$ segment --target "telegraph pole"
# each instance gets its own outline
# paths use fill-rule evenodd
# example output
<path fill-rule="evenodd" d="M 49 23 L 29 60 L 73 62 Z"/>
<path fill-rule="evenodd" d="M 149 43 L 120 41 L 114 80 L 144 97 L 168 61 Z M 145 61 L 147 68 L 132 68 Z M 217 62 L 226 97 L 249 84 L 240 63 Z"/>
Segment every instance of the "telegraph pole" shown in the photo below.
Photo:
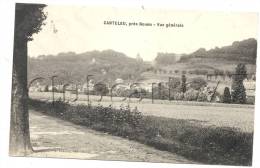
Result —
<path fill-rule="evenodd" d="M 173 81 L 173 77 L 169 77 L 168 84 L 168 97 L 170 102 L 171 100 L 171 90 L 170 83 L 172 79 Z"/>
<path fill-rule="evenodd" d="M 152 83 L 152 105 L 154 102 L 154 85 L 157 83 Z"/>
<path fill-rule="evenodd" d="M 161 95 L 162 83 L 164 82 L 159 82 L 158 85 L 158 94 L 160 101 L 162 97 Z"/>
<path fill-rule="evenodd" d="M 90 105 L 90 103 L 89 100 L 90 102 L 89 97 L 89 78 L 94 75 L 87 75 L 86 79 L 87 81 L 87 97 L 88 105 Z"/>
<path fill-rule="evenodd" d="M 54 107 L 54 100 L 55 102 L 54 97 L 54 78 L 59 77 L 56 75 L 52 76 L 51 77 L 52 91 L 52 103 Z"/>

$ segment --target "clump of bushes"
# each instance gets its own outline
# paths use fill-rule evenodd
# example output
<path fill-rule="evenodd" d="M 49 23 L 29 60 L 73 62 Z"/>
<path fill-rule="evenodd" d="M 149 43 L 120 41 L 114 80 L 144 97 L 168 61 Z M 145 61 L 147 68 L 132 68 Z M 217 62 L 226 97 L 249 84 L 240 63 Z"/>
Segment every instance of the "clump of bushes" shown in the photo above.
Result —
<path fill-rule="evenodd" d="M 185 75 L 183 74 L 182 73 L 181 82 L 181 92 L 185 93 L 187 89 L 186 88 L 186 80 L 187 80 Z"/>
<path fill-rule="evenodd" d="M 228 87 L 225 87 L 223 97 L 223 103 L 231 103 L 231 96 L 230 91 Z"/>
<path fill-rule="evenodd" d="M 197 99 L 197 101 L 203 102 L 207 102 L 208 100 L 208 95 L 207 94 L 203 92 L 199 92 Z"/>
<path fill-rule="evenodd" d="M 152 146 L 158 149 L 176 153 L 192 160 L 203 163 L 208 164 L 237 165 L 241 165 L 248 166 L 252 164 L 252 155 L 253 133 L 246 133 L 236 129 L 227 127 L 226 128 L 218 127 L 207 127 L 197 123 L 187 121 L 189 120 L 174 119 L 150 116 L 144 116 L 136 109 L 132 110 L 127 106 L 123 106 L 118 109 L 113 108 L 112 106 L 104 107 L 100 105 L 95 107 L 94 106 L 78 105 L 73 106 L 63 102 L 59 101 L 53 103 L 49 102 L 44 102 L 37 100 L 30 100 L 29 103 L 30 107 L 45 114 L 53 116 L 78 124 L 83 125 L 98 131 L 108 132 L 113 135 L 124 137 L 133 140 Z"/>
<path fill-rule="evenodd" d="M 30 100 L 32 105 L 37 111 L 42 111 L 42 112 L 52 116 L 58 117 L 62 119 L 70 121 L 76 124 L 87 126 L 96 130 L 113 133 L 112 134 L 124 137 L 129 136 L 135 136 L 135 134 L 131 134 L 131 130 L 135 130 L 140 124 L 142 120 L 142 114 L 137 110 L 130 110 L 129 106 L 124 107 L 120 107 L 120 109 L 115 109 L 111 107 L 113 106 L 105 107 L 100 105 L 95 107 L 90 105 L 88 106 L 84 105 L 80 105 L 72 106 L 66 103 L 59 101 L 54 102 L 54 104 L 47 102 L 43 102 L 34 100 Z M 122 132 L 122 128 L 126 129 Z M 52 110 L 46 110 L 50 108 Z M 43 111 L 43 109 L 47 109 Z"/>
<path fill-rule="evenodd" d="M 251 165 L 253 142 L 253 133 L 244 133 L 237 129 L 228 127 L 216 127 L 212 126 L 206 127 L 199 124 L 190 123 L 186 120 L 164 118 L 162 117 L 147 116 L 144 123 L 149 125 L 147 133 L 148 133 L 150 138 L 147 141 L 148 145 L 150 143 L 157 148 L 173 152 L 184 156 L 191 159 L 205 163 L 214 164 L 239 165 Z"/>
<path fill-rule="evenodd" d="M 190 83 L 190 86 L 192 89 L 199 90 L 203 87 L 204 87 L 208 84 L 207 83 L 204 79 L 200 77 L 195 77 L 197 78 L 193 78 Z"/>
<path fill-rule="evenodd" d="M 184 93 L 180 92 L 176 92 L 174 95 L 174 99 L 177 100 L 183 100 L 184 98 Z"/>
<path fill-rule="evenodd" d="M 232 102 L 235 103 L 243 104 L 246 103 L 246 91 L 244 86 L 243 81 L 247 76 L 247 72 L 245 64 L 238 64 L 236 68 L 235 75 L 233 75 L 232 82 L 232 94 L 231 92 L 232 98 Z"/>
<path fill-rule="evenodd" d="M 249 104 L 255 104 L 255 96 L 248 96 L 247 99 L 246 103 Z"/>
<path fill-rule="evenodd" d="M 200 92 L 194 89 L 190 89 L 184 93 L 184 100 L 189 101 L 196 101 L 198 97 L 199 93 Z"/>

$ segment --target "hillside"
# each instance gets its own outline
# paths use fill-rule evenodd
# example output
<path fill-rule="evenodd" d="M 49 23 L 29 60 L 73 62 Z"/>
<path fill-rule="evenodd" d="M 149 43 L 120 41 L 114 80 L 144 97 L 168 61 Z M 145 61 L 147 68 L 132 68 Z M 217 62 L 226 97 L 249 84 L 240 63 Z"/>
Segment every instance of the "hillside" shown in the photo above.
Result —
<path fill-rule="evenodd" d="M 168 79 L 169 76 L 180 76 L 183 71 L 189 74 L 197 74 L 204 75 L 208 73 L 213 73 L 217 71 L 227 72 L 228 71 L 232 72 L 238 63 L 245 63 L 247 68 L 248 73 L 255 74 L 256 64 L 256 57 L 257 41 L 254 39 L 248 39 L 238 42 L 233 42 L 233 45 L 207 50 L 201 48 L 190 54 L 182 55 L 179 60 L 179 55 L 172 53 L 158 53 L 158 56 L 154 59 L 155 64 L 153 67 L 151 63 L 144 62 L 140 59 L 136 59 L 128 57 L 123 53 L 111 50 L 97 51 L 91 51 L 79 54 L 73 52 L 63 53 L 56 55 L 42 55 L 35 58 L 28 58 L 28 81 L 36 77 L 49 77 L 53 75 L 58 75 L 56 82 L 60 83 L 75 82 L 84 83 L 88 74 L 95 75 L 91 78 L 97 81 L 103 81 L 109 83 L 114 83 L 115 79 L 120 78 L 132 82 L 141 80 L 144 81 Z"/>
<path fill-rule="evenodd" d="M 223 62 L 232 62 L 232 63 L 236 62 L 240 62 L 252 64 L 256 64 L 256 60 L 257 42 L 255 39 L 251 38 L 246 40 L 240 41 L 236 41 L 231 44 L 233 45 L 226 46 L 219 48 L 217 47 L 213 49 L 207 51 L 203 48 L 201 48 L 194 52 L 188 55 L 183 56 L 181 57 L 179 62 L 198 62 L 202 59 L 210 61 L 210 60 L 214 61 Z"/>
<path fill-rule="evenodd" d="M 120 78 L 127 80 L 136 79 L 140 78 L 140 74 L 149 67 L 141 62 L 140 62 L 135 59 L 127 57 L 125 54 L 111 50 L 105 50 L 103 51 L 92 51 L 79 54 L 72 52 L 65 53 L 61 53 L 55 56 L 53 55 L 42 55 L 35 58 L 29 58 L 28 63 L 28 71 L 29 81 L 36 77 L 49 77 L 53 75 L 58 75 L 59 77 L 55 80 L 59 83 L 70 82 L 84 82 L 86 78 L 86 75 L 91 74 L 95 76 L 91 77 L 97 81 L 114 82 L 115 79 Z"/>
<path fill-rule="evenodd" d="M 257 43 L 256 39 L 251 38 L 241 41 L 235 41 L 230 45 L 219 48 L 217 47 L 213 49 L 208 50 L 201 48 L 194 52 L 190 54 L 183 54 L 177 62 L 172 64 L 156 64 L 156 68 L 158 69 L 175 72 L 176 70 L 181 71 L 192 71 L 201 70 L 211 72 L 217 70 L 229 71 L 233 71 L 235 67 L 238 63 L 246 63 L 249 73 L 254 73 L 256 66 L 257 47 Z M 169 57 L 165 57 L 166 60 L 169 60 Z M 173 57 L 172 59 L 174 60 L 177 58 Z"/>

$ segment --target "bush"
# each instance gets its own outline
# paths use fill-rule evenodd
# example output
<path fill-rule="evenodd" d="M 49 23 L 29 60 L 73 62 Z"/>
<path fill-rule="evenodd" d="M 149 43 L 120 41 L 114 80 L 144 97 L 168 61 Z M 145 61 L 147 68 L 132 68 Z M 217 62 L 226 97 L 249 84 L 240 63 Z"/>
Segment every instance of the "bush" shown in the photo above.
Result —
<path fill-rule="evenodd" d="M 233 78 L 232 83 L 232 102 L 242 104 L 246 103 L 246 95 L 245 88 L 243 82 L 243 81 L 247 76 L 247 71 L 245 65 L 246 64 L 238 64 L 236 68 L 236 72 Z"/>
<path fill-rule="evenodd" d="M 203 78 L 199 77 L 195 78 L 193 78 L 190 83 L 190 86 L 192 89 L 199 90 L 203 87 L 204 87 L 208 84 L 207 83 Z"/>
<path fill-rule="evenodd" d="M 168 95 L 169 91 L 168 87 L 167 87 L 162 84 L 158 84 L 158 86 L 155 86 L 153 89 L 153 98 L 156 99 L 161 99 L 163 100 L 168 99 Z"/>
<path fill-rule="evenodd" d="M 181 81 L 180 78 L 174 77 L 172 77 L 170 81 L 169 86 L 171 89 L 171 90 L 175 89 L 179 86 L 181 85 Z"/>
<path fill-rule="evenodd" d="M 192 89 L 190 89 L 184 93 L 184 100 L 189 101 L 196 101 L 198 97 L 199 91 Z"/>
<path fill-rule="evenodd" d="M 136 109 L 130 110 L 129 106 L 123 107 L 123 106 L 119 109 L 115 109 L 110 106 L 109 107 L 97 106 L 98 107 L 91 106 L 79 105 L 73 106 L 60 101 L 55 102 L 54 105 L 50 102 L 44 102 L 36 100 L 30 100 L 29 103 L 30 107 L 45 114 L 53 116 L 100 131 L 107 132 L 113 135 L 119 136 L 134 140 L 154 147 L 161 150 L 164 150 L 181 155 L 192 160 L 207 164 L 241 165 L 248 166 L 252 164 L 252 155 L 253 133 L 244 133 L 237 129 L 226 127 L 206 127 L 196 123 L 186 120 L 149 116 L 144 116 Z"/>
<path fill-rule="evenodd" d="M 232 90 L 232 101 L 233 103 L 244 104 L 246 103 L 246 93 L 245 88 L 243 84 L 244 83 L 235 83 L 237 84 L 233 85 Z"/>
<path fill-rule="evenodd" d="M 174 100 L 183 100 L 184 98 L 184 93 L 180 92 L 176 92 L 174 95 Z"/>
<path fill-rule="evenodd" d="M 149 128 L 144 132 L 147 132 L 149 136 L 146 142 L 147 143 L 159 149 L 164 150 L 171 151 L 186 157 L 192 159 L 205 163 L 217 164 L 236 165 L 251 165 L 253 141 L 253 133 L 244 133 L 234 128 L 226 127 L 213 127 L 215 126 L 205 127 L 198 124 L 192 124 L 186 120 L 179 120 L 160 117 L 146 116 L 144 121 L 145 125 L 144 128 Z"/>
<path fill-rule="evenodd" d="M 184 94 L 186 91 L 186 76 L 183 74 L 181 78 L 181 90 Z"/>
<path fill-rule="evenodd" d="M 203 75 L 209 74 L 208 73 L 208 71 L 204 69 L 196 69 L 189 71 L 190 74 Z"/>
<path fill-rule="evenodd" d="M 198 96 L 197 101 L 204 102 L 208 101 L 207 97 L 209 96 L 207 94 L 203 92 L 199 92 Z"/>
<path fill-rule="evenodd" d="M 230 91 L 228 87 L 225 87 L 223 97 L 223 103 L 231 103 L 231 96 Z"/>
<path fill-rule="evenodd" d="M 255 104 L 255 96 L 248 96 L 247 98 L 247 102 L 245 103 L 250 104 Z"/>
<path fill-rule="evenodd" d="M 132 91 L 129 89 L 118 88 L 113 91 L 113 96 L 126 97 L 130 95 Z"/>
<path fill-rule="evenodd" d="M 105 94 L 109 93 L 108 86 L 107 88 L 106 84 L 102 83 L 98 83 L 94 85 L 94 90 L 96 94 L 101 96 L 101 99 L 99 100 L 102 100 L 102 96 L 107 95 Z"/>

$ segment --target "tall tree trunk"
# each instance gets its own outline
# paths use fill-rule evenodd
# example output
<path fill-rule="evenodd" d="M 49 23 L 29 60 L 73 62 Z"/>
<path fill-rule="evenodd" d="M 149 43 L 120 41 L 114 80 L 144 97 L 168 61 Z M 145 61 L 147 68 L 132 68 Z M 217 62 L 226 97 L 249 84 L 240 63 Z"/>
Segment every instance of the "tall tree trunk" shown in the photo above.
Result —
<path fill-rule="evenodd" d="M 14 44 L 13 66 L 12 87 L 12 99 L 11 112 L 10 135 L 10 140 L 9 149 L 10 155 L 15 156 L 24 156 L 32 152 L 32 148 L 30 142 L 29 120 L 28 107 L 28 101 L 27 78 L 27 41 L 16 38 L 15 37 Z"/>

